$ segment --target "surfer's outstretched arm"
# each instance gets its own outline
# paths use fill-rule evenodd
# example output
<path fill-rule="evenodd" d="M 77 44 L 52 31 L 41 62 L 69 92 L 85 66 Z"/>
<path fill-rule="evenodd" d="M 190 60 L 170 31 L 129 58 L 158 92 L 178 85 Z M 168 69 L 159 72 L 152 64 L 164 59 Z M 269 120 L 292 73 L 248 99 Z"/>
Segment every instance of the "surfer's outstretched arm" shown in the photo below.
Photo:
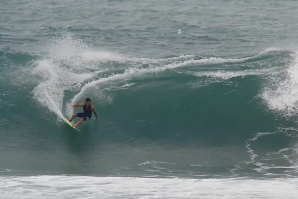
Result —
<path fill-rule="evenodd" d="M 74 107 L 83 107 L 85 105 L 82 103 L 78 104 L 74 104 L 70 106 Z"/>

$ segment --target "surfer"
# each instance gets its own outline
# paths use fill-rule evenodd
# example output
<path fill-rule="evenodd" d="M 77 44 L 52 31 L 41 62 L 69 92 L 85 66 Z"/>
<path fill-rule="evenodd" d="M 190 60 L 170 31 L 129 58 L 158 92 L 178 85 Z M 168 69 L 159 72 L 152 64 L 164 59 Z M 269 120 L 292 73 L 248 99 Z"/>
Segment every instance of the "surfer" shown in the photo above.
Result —
<path fill-rule="evenodd" d="M 96 120 L 98 120 L 98 117 L 95 108 L 91 103 L 91 99 L 90 98 L 86 98 L 85 103 L 83 103 L 71 105 L 73 108 L 78 107 L 83 107 L 83 111 L 85 112 L 81 112 L 73 114 L 71 118 L 67 120 L 70 122 L 76 117 L 82 118 L 76 123 L 72 125 L 75 127 L 76 127 L 82 123 L 83 121 L 87 121 L 91 119 L 92 113 L 93 112 L 96 117 Z"/>

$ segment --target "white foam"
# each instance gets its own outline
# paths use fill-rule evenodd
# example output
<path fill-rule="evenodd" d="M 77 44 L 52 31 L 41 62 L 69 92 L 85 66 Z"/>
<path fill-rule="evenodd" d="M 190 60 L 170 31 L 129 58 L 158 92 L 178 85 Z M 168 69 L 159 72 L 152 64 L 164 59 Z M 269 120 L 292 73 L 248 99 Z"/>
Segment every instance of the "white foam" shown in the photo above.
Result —
<path fill-rule="evenodd" d="M 60 117 L 63 117 L 61 110 L 62 110 L 63 100 L 64 94 L 64 90 L 70 90 L 74 89 L 73 84 L 77 84 L 80 83 L 86 79 L 91 77 L 91 75 L 86 73 L 80 74 L 74 73 L 62 67 L 58 64 L 50 60 L 43 60 L 38 63 L 36 67 L 32 72 L 33 74 L 37 74 L 42 77 L 43 77 L 43 81 L 37 86 L 36 86 L 32 92 L 35 99 L 43 105 L 49 108 L 49 110 L 55 113 Z"/>
<path fill-rule="evenodd" d="M 253 59 L 257 58 L 265 54 L 267 54 L 273 52 L 279 51 L 282 49 L 274 48 L 268 48 L 263 51 L 253 56 L 251 56 L 243 58 L 215 58 L 217 57 L 204 58 L 200 60 L 196 60 L 195 63 L 209 63 L 213 64 L 224 63 L 235 63 L 244 62 Z"/>
<path fill-rule="evenodd" d="M 205 58 L 196 61 L 194 55 L 183 55 L 176 57 L 161 59 L 135 58 L 131 58 L 91 48 L 86 45 L 79 39 L 74 39 L 70 34 L 66 37 L 55 39 L 50 47 L 48 47 L 49 54 L 42 60 L 37 61 L 33 66 L 32 74 L 37 75 L 42 78 L 40 84 L 32 91 L 33 95 L 36 100 L 58 116 L 62 117 L 63 113 L 64 95 L 65 91 L 73 91 L 78 92 L 71 100 L 66 103 L 66 115 L 70 116 L 73 110 L 68 103 L 77 103 L 85 92 L 89 89 L 96 89 L 100 92 L 99 87 L 103 85 L 107 87 L 112 86 L 117 82 L 151 73 L 158 73 L 180 67 L 202 64 L 209 64 L 231 62 L 239 62 L 259 56 L 259 55 L 246 58 L 237 59 Z M 222 71 L 217 74 L 205 73 L 205 75 L 210 75 L 226 78 L 233 76 L 241 75 L 240 72 L 225 72 L 224 77 Z M 250 72 L 247 71 L 242 74 L 246 75 Z M 122 83 L 118 88 L 123 89 Z M 268 50 L 260 53 L 261 54 L 272 50 Z M 256 71 L 251 71 L 251 73 L 256 73 Z M 113 62 L 111 65 L 109 62 Z"/>
<path fill-rule="evenodd" d="M 0 172 L 10 172 L 12 170 L 1 168 L 0 167 Z"/>
<path fill-rule="evenodd" d="M 108 70 L 98 67 L 99 63 L 114 60 L 122 60 L 121 56 L 111 54 L 110 52 L 93 51 L 80 40 L 73 39 L 69 34 L 67 37 L 55 39 L 53 44 L 48 47 L 49 54 L 42 60 L 39 60 L 34 63 L 30 69 L 32 75 L 41 77 L 41 81 L 39 85 L 36 86 L 32 92 L 33 96 L 41 105 L 45 106 L 59 117 L 63 117 L 62 109 L 64 100 L 64 91 L 77 91 L 85 81 L 89 80 L 101 73 Z"/>
<path fill-rule="evenodd" d="M 179 63 L 168 64 L 161 67 L 159 66 L 153 66 L 145 68 L 129 68 L 124 71 L 124 73 L 116 74 L 103 78 L 98 79 L 88 83 L 83 86 L 78 94 L 74 96 L 74 98 L 68 103 L 75 103 L 85 92 L 87 90 L 99 84 L 101 84 L 109 82 L 111 83 L 116 81 L 129 79 L 133 77 L 140 76 L 149 73 L 156 73 L 161 72 L 166 70 L 184 66 L 189 64 L 192 60 L 188 61 L 184 61 Z M 73 109 L 69 108 L 67 110 L 67 114 L 71 114 L 72 110 Z"/>
<path fill-rule="evenodd" d="M 296 175 L 298 171 L 298 167 L 294 160 L 296 155 L 295 152 L 295 146 L 291 148 L 284 148 L 280 149 L 275 152 L 262 151 L 260 147 L 256 150 L 253 149 L 253 142 L 255 142 L 262 137 L 275 135 L 278 132 L 259 132 L 252 138 L 246 141 L 246 146 L 248 154 L 250 154 L 250 161 L 246 161 L 241 163 L 249 164 L 254 166 L 253 170 L 268 176 L 284 176 L 285 174 L 292 175 Z M 241 167 L 239 162 L 232 171 L 235 175 L 235 171 L 242 168 Z M 284 168 L 285 172 L 275 172 L 275 170 L 279 170 Z M 278 160 L 287 160 L 285 161 L 280 161 Z M 266 139 L 268 138 L 263 138 Z"/>
<path fill-rule="evenodd" d="M 219 79 L 226 80 L 236 77 L 254 76 L 258 76 L 266 74 L 267 74 L 275 69 L 249 69 L 251 70 L 235 71 L 219 70 L 215 71 L 201 72 L 189 72 L 187 73 L 198 77 L 207 77 Z"/>
<path fill-rule="evenodd" d="M 156 61 L 152 61 L 152 63 L 150 59 L 141 60 L 143 59 L 128 59 L 131 61 L 145 61 L 146 63 L 151 62 L 152 65 L 148 66 L 150 67 L 142 68 L 134 67 L 126 69 L 123 73 L 119 74 L 114 74 L 108 77 L 103 78 L 90 82 L 82 87 L 80 91 L 69 103 L 75 103 L 87 90 L 96 86 L 96 85 L 108 82 L 113 82 L 126 79 L 130 79 L 130 78 L 143 75 L 149 73 L 156 73 L 180 67 L 189 66 L 195 64 L 199 64 L 203 63 L 205 64 L 210 63 L 214 64 L 215 63 L 236 62 L 240 62 L 260 55 L 257 55 L 252 57 L 240 59 L 230 59 L 210 58 L 206 58 L 199 60 L 194 60 L 192 56 L 183 56 L 176 58 L 171 58 L 167 61 L 171 60 L 174 62 L 163 65 L 164 64 L 156 64 Z M 230 78 L 232 76 L 246 75 L 253 74 L 262 74 L 268 72 L 268 70 L 250 70 L 252 71 L 236 72 L 221 72 L 217 73 L 218 77 L 226 78 Z M 213 72 L 199 73 L 199 72 L 194 74 L 198 76 L 203 75 L 217 75 Z M 67 114 L 71 114 L 72 109 L 68 107 Z M 160 62 L 165 64 L 166 59 Z"/>
<path fill-rule="evenodd" d="M 294 61 L 287 67 L 277 75 L 273 75 L 269 80 L 269 84 L 265 87 L 263 92 L 262 97 L 267 104 L 270 109 L 277 111 L 281 113 L 285 116 L 292 116 L 297 115 L 298 107 L 298 52 L 296 52 L 294 56 Z"/>
<path fill-rule="evenodd" d="M 255 160 L 258 156 L 251 147 L 250 142 L 254 142 L 255 141 L 259 138 L 261 137 L 275 134 L 277 132 L 260 132 L 258 133 L 252 138 L 247 141 L 246 142 L 246 147 L 248 151 L 248 152 L 250 155 L 250 161 L 246 162 L 248 164 L 254 164 L 262 168 L 256 168 L 260 170 L 257 171 L 263 171 L 261 170 L 265 168 L 262 163 L 258 162 L 255 161 Z"/>
<path fill-rule="evenodd" d="M 41 105 L 45 106 L 59 117 L 62 117 L 62 112 L 64 100 L 64 91 L 78 91 L 83 86 L 81 91 L 72 101 L 76 100 L 78 95 L 85 91 L 88 87 L 93 86 L 99 83 L 121 80 L 131 76 L 143 74 L 147 72 L 154 72 L 162 71 L 168 68 L 173 68 L 194 57 L 193 55 L 185 55 L 164 59 L 131 58 L 101 50 L 90 48 L 79 39 L 76 39 L 70 34 L 65 37 L 57 38 L 52 41 L 52 45 L 46 46 L 43 48 L 49 53 L 43 60 L 39 60 L 34 63 L 30 69 L 31 74 L 41 78 L 39 85 L 36 86 L 32 92 L 33 96 Z M 72 109 L 67 109 L 67 116 L 72 113 Z M 116 62 L 116 65 L 111 65 L 107 62 Z M 106 78 L 97 79 L 99 78 L 96 76 L 105 76 Z M 125 87 L 130 86 L 127 83 Z"/>
<path fill-rule="evenodd" d="M 203 179 L 155 178 L 114 177 L 96 177 L 74 176 L 33 176 L 31 177 L 0 177 L 1 184 L 0 193 L 2 199 L 9 199 L 13 198 L 24 199 L 26 198 L 37 199 L 41 198 L 46 199 L 50 198 L 61 199 L 69 198 L 76 199 L 86 198 L 90 199 L 105 198 L 138 198 L 142 199 L 149 198 L 204 198 L 208 199 L 223 198 L 235 199 L 244 198 L 268 198 L 272 199 L 289 198 L 296 198 L 298 193 L 297 185 L 298 181 L 296 178 L 258 179 L 229 178 L 225 179 Z"/>

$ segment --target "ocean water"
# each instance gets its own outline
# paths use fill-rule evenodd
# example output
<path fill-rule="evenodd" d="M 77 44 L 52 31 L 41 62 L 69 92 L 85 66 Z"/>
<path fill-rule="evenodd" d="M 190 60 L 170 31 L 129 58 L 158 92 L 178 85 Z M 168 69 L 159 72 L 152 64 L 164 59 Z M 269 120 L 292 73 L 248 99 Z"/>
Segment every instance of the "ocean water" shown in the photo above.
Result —
<path fill-rule="evenodd" d="M 256 1 L 217 0 L 151 1 L 122 0 L 84 1 L 73 0 L 57 1 L 0 1 L 0 199 L 44 199 L 53 198 L 60 199 L 73 198 L 77 199 L 118 198 L 227 198 L 297 198 L 298 190 L 298 50 L 297 46 L 298 24 L 297 19 L 298 2 L 270 0 Z M 84 102 L 86 97 L 90 97 L 99 117 L 97 122 L 95 117 L 79 126 L 80 132 L 74 130 L 63 122 L 61 118 L 83 110 L 79 108 L 74 109 L 69 105 Z"/>

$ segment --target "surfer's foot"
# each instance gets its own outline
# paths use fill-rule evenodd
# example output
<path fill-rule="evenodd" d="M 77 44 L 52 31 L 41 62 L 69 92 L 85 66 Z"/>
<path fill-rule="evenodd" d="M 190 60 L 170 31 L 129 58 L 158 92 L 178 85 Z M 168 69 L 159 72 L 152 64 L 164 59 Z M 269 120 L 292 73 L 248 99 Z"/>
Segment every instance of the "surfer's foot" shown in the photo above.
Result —
<path fill-rule="evenodd" d="M 75 127 L 78 125 L 76 124 L 71 124 Z"/>

